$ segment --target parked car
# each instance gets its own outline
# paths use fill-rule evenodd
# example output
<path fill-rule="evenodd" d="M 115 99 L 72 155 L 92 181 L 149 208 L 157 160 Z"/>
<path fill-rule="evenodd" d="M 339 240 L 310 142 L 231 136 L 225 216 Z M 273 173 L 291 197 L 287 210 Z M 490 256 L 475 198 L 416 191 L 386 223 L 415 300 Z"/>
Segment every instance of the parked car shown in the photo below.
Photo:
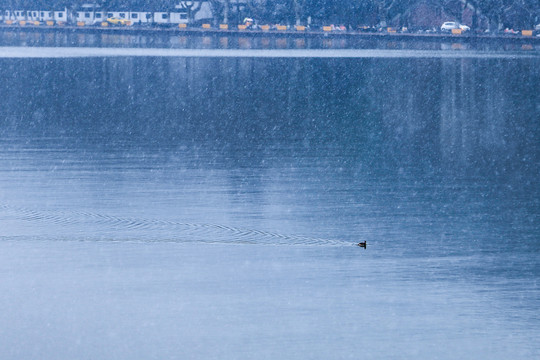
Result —
<path fill-rule="evenodd" d="M 460 24 L 456 22 L 444 22 L 441 26 L 441 28 L 440 28 L 442 32 L 449 32 L 453 29 L 458 29 L 460 28 Z"/>
<path fill-rule="evenodd" d="M 470 31 L 470 27 L 466 25 L 464 25 L 454 21 L 450 22 L 444 22 L 440 28 L 441 32 L 449 32 L 453 30 L 454 29 L 459 29 L 463 32 Z"/>
<path fill-rule="evenodd" d="M 107 18 L 107 22 L 112 25 L 129 25 L 131 24 L 130 20 L 116 17 L 109 17 L 111 18 Z"/>
<path fill-rule="evenodd" d="M 515 35 L 521 33 L 518 31 L 513 29 L 507 28 L 504 30 L 504 34 L 510 34 Z"/>

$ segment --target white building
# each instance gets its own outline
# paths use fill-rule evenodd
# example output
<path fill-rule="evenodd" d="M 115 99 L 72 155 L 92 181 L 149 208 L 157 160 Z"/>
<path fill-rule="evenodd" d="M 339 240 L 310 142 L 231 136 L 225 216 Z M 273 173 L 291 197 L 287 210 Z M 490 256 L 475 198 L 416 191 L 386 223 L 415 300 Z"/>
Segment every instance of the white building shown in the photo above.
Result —
<path fill-rule="evenodd" d="M 54 12 L 52 11 L 40 11 L 39 14 L 39 21 L 45 22 L 46 21 L 53 21 L 54 19 Z"/>
<path fill-rule="evenodd" d="M 54 11 L 54 21 L 56 21 L 58 23 L 65 23 L 68 21 L 67 16 L 67 10 L 62 10 L 64 11 Z"/>
<path fill-rule="evenodd" d="M 129 19 L 131 20 L 132 24 L 148 24 L 153 22 L 153 14 L 152 12 L 140 11 L 133 11 L 129 13 Z"/>
<path fill-rule="evenodd" d="M 86 25 L 91 25 L 98 24 L 104 21 L 106 21 L 106 16 L 105 12 L 99 11 L 77 11 L 74 15 L 75 17 L 75 21 L 79 23 L 83 23 Z"/>

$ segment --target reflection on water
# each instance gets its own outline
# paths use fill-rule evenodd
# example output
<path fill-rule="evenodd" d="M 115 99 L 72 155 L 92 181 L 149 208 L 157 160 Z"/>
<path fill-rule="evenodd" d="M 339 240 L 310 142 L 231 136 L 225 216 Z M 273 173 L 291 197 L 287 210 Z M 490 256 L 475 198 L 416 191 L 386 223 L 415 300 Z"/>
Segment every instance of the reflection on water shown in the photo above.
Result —
<path fill-rule="evenodd" d="M 396 215 L 410 222 L 412 238 L 422 233 L 462 237 L 460 230 L 469 226 L 483 238 L 506 232 L 508 228 L 493 229 L 493 224 L 521 213 L 523 224 L 517 227 L 533 240 L 536 223 L 538 158 L 539 76 L 535 59 L 515 61 L 499 60 L 410 59 L 316 60 L 273 59 L 136 58 L 98 59 L 3 60 L 1 64 L 5 79 L 0 94 L 3 100 L 4 186 L 4 201 L 17 208 L 22 201 L 35 211 L 45 206 L 95 207 L 88 210 L 100 212 L 103 207 L 147 217 L 176 215 L 177 210 L 190 220 L 282 233 L 284 218 L 290 233 L 353 242 L 372 226 L 369 235 L 383 242 L 387 232 L 404 231 Z M 528 240 L 515 242 L 527 248 L 536 244 Z M 41 192 L 36 196 L 21 196 L 22 192 Z M 471 213 L 483 221 L 470 223 Z M 483 241 L 477 240 L 476 248 L 484 248 Z"/>
<path fill-rule="evenodd" d="M 502 51 L 532 52 L 538 55 L 539 48 L 537 41 L 520 38 L 506 39 L 496 39 L 487 37 L 479 38 L 457 37 L 450 39 L 431 38 L 418 36 L 414 37 L 388 36 L 311 36 L 302 34 L 298 36 L 259 35 L 247 34 L 245 36 L 221 34 L 173 33 L 168 32 L 147 34 L 143 32 L 119 34 L 95 32 L 82 33 L 78 32 L 47 31 L 45 28 L 40 31 L 24 31 L 3 29 L 0 33 L 0 46 L 6 46 L 97 47 L 197 49 L 382 49 L 405 50 Z"/>
<path fill-rule="evenodd" d="M 400 355 L 446 358 L 450 355 L 531 358 L 537 353 L 539 276 L 540 73 L 537 59 L 387 59 L 293 59 L 120 57 L 116 58 L 47 59 L 2 59 L 0 151 L 0 238 L 6 255 L 1 264 L 14 274 L 26 266 L 48 274 L 36 291 L 49 300 L 64 281 L 68 284 L 56 301 L 64 304 L 101 288 L 91 279 L 106 272 L 107 295 L 93 297 L 118 321 L 108 328 L 123 336 L 96 341 L 108 349 L 122 341 L 163 358 L 180 349 L 178 343 L 152 325 L 153 320 L 173 334 L 183 334 L 188 344 L 201 346 L 208 359 L 237 353 L 240 342 L 262 357 L 275 358 L 275 345 L 291 341 L 287 356 L 298 359 L 308 352 L 316 359 L 338 354 L 340 358 L 362 354 L 392 358 Z M 74 305 L 68 315 L 55 308 L 37 318 L 59 324 L 58 335 L 71 336 L 66 324 L 85 313 L 83 305 Z M 33 275 L 29 269 L 22 272 L 14 295 L 0 299 L 0 303 L 12 307 L 26 297 Z M 32 321 L 5 316 L 20 333 Z M 66 351 L 74 357 L 88 350 L 88 341 Z M 67 273 L 55 271 L 58 263 L 74 271 L 82 289 Z M 87 300 L 81 300 L 99 319 L 105 316 Z M 149 337 L 161 343 L 160 349 L 139 340 Z M 135 333 L 125 331 L 135 323 L 147 325 Z M 11 345 L 17 345 L 17 336 L 1 333 Z M 352 246 L 363 239 L 369 243 L 366 250 Z M 37 342 L 31 349 L 57 346 Z M 383 338 L 395 344 L 395 350 L 388 349 Z M 134 310 L 137 305 L 145 308 L 149 315 Z M 228 247 L 222 244 L 248 244 L 252 246 Z M 149 309 L 147 296 L 158 305 Z M 119 357 L 134 355 L 127 349 Z M 80 333 L 91 331 L 79 324 Z M 207 333 L 215 337 L 211 347 Z M 122 307 L 124 300 L 136 305 Z"/>

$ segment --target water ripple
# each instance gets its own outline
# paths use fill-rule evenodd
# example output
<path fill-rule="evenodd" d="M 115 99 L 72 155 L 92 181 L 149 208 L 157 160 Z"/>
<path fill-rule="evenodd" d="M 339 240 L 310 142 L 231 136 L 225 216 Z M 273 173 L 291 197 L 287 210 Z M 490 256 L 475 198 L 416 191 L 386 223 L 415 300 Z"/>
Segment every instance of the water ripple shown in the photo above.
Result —
<path fill-rule="evenodd" d="M 80 233 L 81 230 L 90 229 L 95 233 L 95 229 L 99 227 L 99 231 L 115 238 L 122 237 L 136 238 L 142 241 L 157 241 L 156 237 L 163 241 L 246 244 L 281 245 L 292 245 L 339 246 L 348 245 L 345 241 L 297 235 L 293 235 L 261 230 L 235 227 L 221 224 L 203 223 L 191 223 L 160 219 L 131 218 L 99 213 L 83 211 L 43 211 L 0 204 L 0 210 L 18 219 L 35 223 L 40 223 L 51 231 L 50 226 L 55 225 L 66 227 L 72 227 L 71 231 Z M 130 231 L 140 232 L 134 236 Z"/>

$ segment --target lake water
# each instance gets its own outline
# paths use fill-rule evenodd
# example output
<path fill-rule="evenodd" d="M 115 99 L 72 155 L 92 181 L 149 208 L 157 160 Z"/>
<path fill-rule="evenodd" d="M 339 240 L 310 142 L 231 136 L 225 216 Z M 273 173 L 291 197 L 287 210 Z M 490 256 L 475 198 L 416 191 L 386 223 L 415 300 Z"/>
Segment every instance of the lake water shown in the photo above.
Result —
<path fill-rule="evenodd" d="M 428 358 L 451 359 L 531 359 L 540 356 L 540 178 L 540 57 L 535 55 L 486 57 L 408 56 L 364 56 L 356 58 L 288 58 L 161 56 L 28 57 L 0 58 L 0 109 L 0 357 L 7 359 L 165 359 L 263 359 Z M 367 250 L 354 245 L 367 240 Z"/>

